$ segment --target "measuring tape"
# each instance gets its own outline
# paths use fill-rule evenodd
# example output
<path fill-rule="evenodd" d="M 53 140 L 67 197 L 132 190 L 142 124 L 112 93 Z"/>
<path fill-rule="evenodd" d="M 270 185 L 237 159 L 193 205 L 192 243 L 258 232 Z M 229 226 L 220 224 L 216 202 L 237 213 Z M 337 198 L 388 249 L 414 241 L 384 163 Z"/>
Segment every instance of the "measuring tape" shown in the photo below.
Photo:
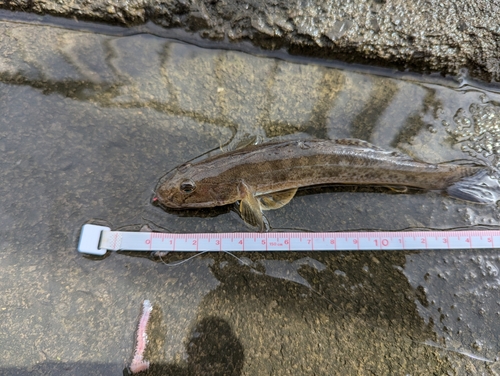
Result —
<path fill-rule="evenodd" d="M 334 232 L 318 233 L 296 232 L 272 233 L 199 233 L 180 234 L 149 232 L 132 232 L 112 231 L 109 227 L 87 224 L 82 227 L 78 251 L 82 253 L 103 256 L 108 250 L 117 251 L 121 250 L 154 252 L 155 251 L 192 252 L 221 251 L 238 252 L 247 251 L 251 252 L 272 251 L 341 251 L 398 250 L 446 249 L 492 249 L 500 246 L 500 230 L 471 231 L 365 232 Z"/>

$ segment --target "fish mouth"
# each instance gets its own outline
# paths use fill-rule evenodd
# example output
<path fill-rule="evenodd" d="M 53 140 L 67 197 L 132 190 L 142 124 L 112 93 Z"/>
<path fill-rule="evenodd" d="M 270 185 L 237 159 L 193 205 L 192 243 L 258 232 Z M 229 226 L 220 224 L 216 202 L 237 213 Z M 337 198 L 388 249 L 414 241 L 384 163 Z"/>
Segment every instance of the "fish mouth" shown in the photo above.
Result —
<path fill-rule="evenodd" d="M 172 199 L 173 199 L 173 195 L 170 196 L 165 199 L 156 193 L 155 193 L 152 198 L 151 200 L 151 204 L 155 206 L 164 208 L 173 209 L 181 209 L 184 207 L 175 203 Z"/>
<path fill-rule="evenodd" d="M 162 209 L 177 210 L 202 209 L 208 208 L 212 208 L 215 206 L 220 206 L 210 202 L 206 203 L 196 203 L 198 202 L 191 203 L 181 202 L 183 203 L 178 203 L 174 200 L 174 196 L 172 195 L 164 199 L 160 198 L 159 194 L 154 194 L 151 200 L 151 204 L 154 206 L 164 208 Z"/>

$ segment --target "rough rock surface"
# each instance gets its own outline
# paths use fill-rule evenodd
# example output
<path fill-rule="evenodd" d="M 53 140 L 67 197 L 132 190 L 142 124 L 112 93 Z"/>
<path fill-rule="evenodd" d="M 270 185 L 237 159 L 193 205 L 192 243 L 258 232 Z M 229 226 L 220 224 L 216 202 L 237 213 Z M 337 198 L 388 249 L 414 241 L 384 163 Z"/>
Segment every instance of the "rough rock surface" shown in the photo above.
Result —
<path fill-rule="evenodd" d="M 129 25 L 152 21 L 165 27 L 178 27 L 197 32 L 203 37 L 236 40 L 251 39 L 257 45 L 269 49 L 284 48 L 295 54 L 318 56 L 410 69 L 422 72 L 429 71 L 457 74 L 461 68 L 468 68 L 472 76 L 486 80 L 500 81 L 499 57 L 500 53 L 500 5 L 497 0 L 478 0 L 473 2 L 452 0 L 349 0 L 345 1 L 333 0 L 224 0 L 220 1 L 198 0 L 97 0 L 5 0 L 0 2 L 2 8 L 117 23 Z"/>

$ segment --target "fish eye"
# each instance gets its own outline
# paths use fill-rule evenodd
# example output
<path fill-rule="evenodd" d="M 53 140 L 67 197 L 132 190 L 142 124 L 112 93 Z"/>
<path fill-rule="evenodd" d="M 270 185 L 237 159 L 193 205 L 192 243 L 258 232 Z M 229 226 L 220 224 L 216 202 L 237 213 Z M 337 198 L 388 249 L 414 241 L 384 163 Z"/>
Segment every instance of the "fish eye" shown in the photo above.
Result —
<path fill-rule="evenodd" d="M 186 180 L 180 184 L 180 189 L 183 193 L 188 194 L 192 193 L 195 189 L 196 187 L 194 182 L 190 180 Z"/>

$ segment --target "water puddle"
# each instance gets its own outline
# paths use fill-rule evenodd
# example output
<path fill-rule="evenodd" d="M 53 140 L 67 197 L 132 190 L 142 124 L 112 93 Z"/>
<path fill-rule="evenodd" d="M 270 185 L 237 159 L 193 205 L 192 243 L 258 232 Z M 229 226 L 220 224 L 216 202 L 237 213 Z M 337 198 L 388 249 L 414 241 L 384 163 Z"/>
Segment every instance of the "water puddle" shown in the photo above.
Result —
<path fill-rule="evenodd" d="M 161 231 L 184 232 L 250 231 L 232 207 L 173 213 L 151 205 L 152 192 L 161 176 L 185 161 L 231 149 L 250 136 L 262 142 L 275 139 L 358 138 L 430 163 L 453 161 L 487 162 L 498 169 L 500 161 L 500 95 L 467 80 L 394 73 L 360 67 L 353 69 L 254 55 L 236 51 L 200 47 L 149 34 L 123 35 L 93 31 L 91 25 L 66 27 L 4 20 L 0 22 L 0 143 L 2 174 L 0 213 L 0 284 L 4 293 L 0 296 L 2 372 L 37 371 L 61 374 L 69 369 L 118 374 L 131 361 L 138 314 L 145 298 L 153 303 L 149 357 L 153 374 L 194 374 L 225 366 L 236 374 L 316 374 L 389 373 L 395 368 L 409 374 L 462 372 L 469 370 L 496 375 L 499 332 L 494 324 L 499 312 L 498 257 L 494 251 L 323 253 L 244 255 L 240 261 L 228 255 L 204 255 L 172 268 L 155 258 L 116 253 L 98 261 L 83 257 L 75 252 L 79 228 L 90 219 L 114 228 L 138 230 L 143 224 Z M 272 229 L 313 231 L 496 228 L 500 221 L 497 206 L 472 204 L 435 192 L 396 193 L 384 188 L 332 187 L 302 191 L 282 209 L 265 212 Z M 183 257 L 169 254 L 162 260 L 168 263 Z"/>

